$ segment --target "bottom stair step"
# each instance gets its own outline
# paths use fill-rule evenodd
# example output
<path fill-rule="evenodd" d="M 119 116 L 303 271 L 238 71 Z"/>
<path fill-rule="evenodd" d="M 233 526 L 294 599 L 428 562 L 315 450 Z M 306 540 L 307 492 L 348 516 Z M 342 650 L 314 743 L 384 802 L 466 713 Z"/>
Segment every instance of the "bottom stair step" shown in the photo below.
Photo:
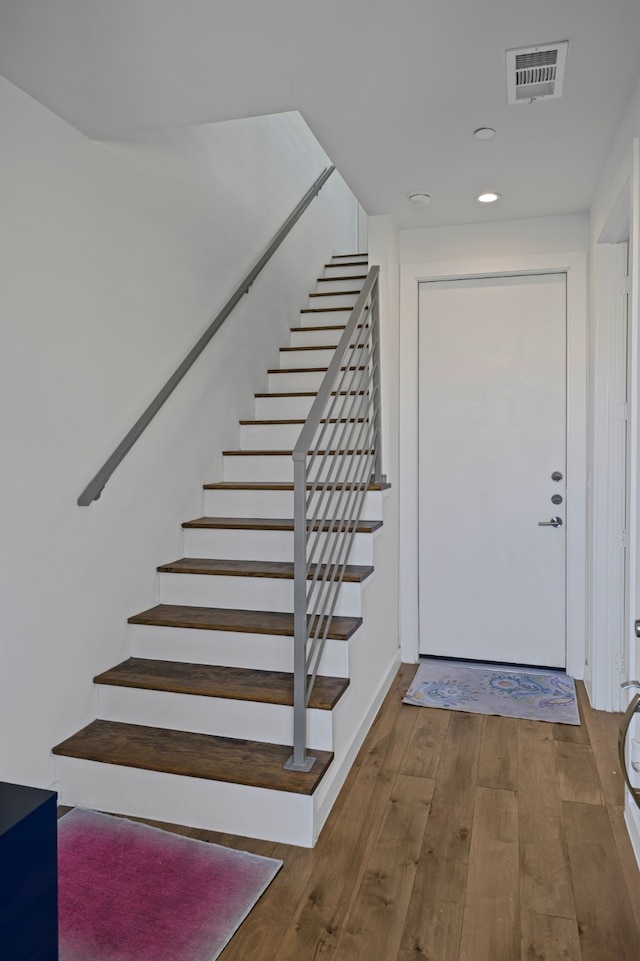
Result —
<path fill-rule="evenodd" d="M 102 720 L 96 720 L 54 748 L 55 755 L 183 776 L 250 786 L 302 795 L 313 795 L 333 759 L 332 752 L 313 750 L 316 761 L 309 773 L 286 771 L 283 766 L 293 751 L 288 746 L 220 737 Z"/>

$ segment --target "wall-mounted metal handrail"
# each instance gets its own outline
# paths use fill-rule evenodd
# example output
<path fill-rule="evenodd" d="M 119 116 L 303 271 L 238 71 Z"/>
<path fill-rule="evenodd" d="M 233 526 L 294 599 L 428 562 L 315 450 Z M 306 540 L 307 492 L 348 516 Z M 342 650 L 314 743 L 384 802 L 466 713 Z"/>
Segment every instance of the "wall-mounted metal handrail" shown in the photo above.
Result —
<path fill-rule="evenodd" d="M 371 482 L 382 482 L 381 436 L 379 299 L 379 267 L 371 267 L 293 451 L 294 483 L 294 753 L 285 766 L 290 770 L 309 771 L 315 759 L 306 753 L 306 711 L 338 601 L 345 570 L 361 518 L 365 497 Z"/>
<path fill-rule="evenodd" d="M 263 253 L 216 316 L 207 329 L 146 409 L 80 495 L 77 501 L 79 506 L 87 506 L 99 498 L 108 480 L 186 374 L 241 299 L 247 293 L 259 274 L 324 185 L 335 169 L 334 165 L 326 168 L 309 189 L 283 224 Z"/>

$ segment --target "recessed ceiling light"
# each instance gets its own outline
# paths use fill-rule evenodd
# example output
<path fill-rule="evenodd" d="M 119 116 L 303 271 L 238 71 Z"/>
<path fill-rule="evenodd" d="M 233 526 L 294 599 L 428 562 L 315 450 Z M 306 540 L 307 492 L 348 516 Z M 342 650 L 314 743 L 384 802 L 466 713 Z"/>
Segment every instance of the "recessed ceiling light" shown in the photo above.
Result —
<path fill-rule="evenodd" d="M 428 193 L 422 192 L 415 192 L 409 195 L 408 199 L 411 205 L 418 208 L 425 207 L 429 205 L 431 201 L 431 197 Z"/>
<path fill-rule="evenodd" d="M 491 203 L 497 201 L 502 198 L 499 193 L 490 191 L 482 193 L 476 197 L 476 200 L 481 203 Z"/>
<path fill-rule="evenodd" d="M 482 127 L 474 130 L 474 137 L 479 140 L 487 140 L 492 138 L 496 134 L 496 130 L 492 128 L 488 127 Z"/>

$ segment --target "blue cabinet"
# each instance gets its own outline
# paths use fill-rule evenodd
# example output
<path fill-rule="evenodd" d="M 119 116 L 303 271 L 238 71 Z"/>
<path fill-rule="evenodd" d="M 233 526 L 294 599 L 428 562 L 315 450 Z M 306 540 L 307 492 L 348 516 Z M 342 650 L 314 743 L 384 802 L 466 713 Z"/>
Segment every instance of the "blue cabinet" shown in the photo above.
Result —
<path fill-rule="evenodd" d="M 57 850 L 57 795 L 53 792 L 0 782 L 0 958 L 12 961 L 58 961 Z"/>

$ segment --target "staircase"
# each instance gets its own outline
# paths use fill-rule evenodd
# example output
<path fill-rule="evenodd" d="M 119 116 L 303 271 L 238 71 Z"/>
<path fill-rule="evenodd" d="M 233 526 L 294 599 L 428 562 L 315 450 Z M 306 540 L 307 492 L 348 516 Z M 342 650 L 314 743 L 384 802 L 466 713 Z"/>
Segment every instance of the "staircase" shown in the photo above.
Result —
<path fill-rule="evenodd" d="M 255 395 L 255 420 L 240 422 L 240 449 L 223 452 L 223 482 L 204 485 L 204 516 L 184 523 L 184 557 L 158 568 L 160 604 L 129 618 L 132 657 L 94 678 L 99 718 L 56 747 L 61 803 L 309 846 L 313 845 L 393 676 L 398 662 L 398 649 L 385 625 L 383 591 L 372 592 L 386 484 L 369 486 L 307 713 L 308 744 L 317 760 L 308 774 L 283 768 L 291 753 L 293 722 L 293 467 L 290 455 L 367 273 L 366 254 L 332 258 L 291 335 L 291 345 L 280 350 L 280 367 L 268 371 L 268 393 Z"/>

